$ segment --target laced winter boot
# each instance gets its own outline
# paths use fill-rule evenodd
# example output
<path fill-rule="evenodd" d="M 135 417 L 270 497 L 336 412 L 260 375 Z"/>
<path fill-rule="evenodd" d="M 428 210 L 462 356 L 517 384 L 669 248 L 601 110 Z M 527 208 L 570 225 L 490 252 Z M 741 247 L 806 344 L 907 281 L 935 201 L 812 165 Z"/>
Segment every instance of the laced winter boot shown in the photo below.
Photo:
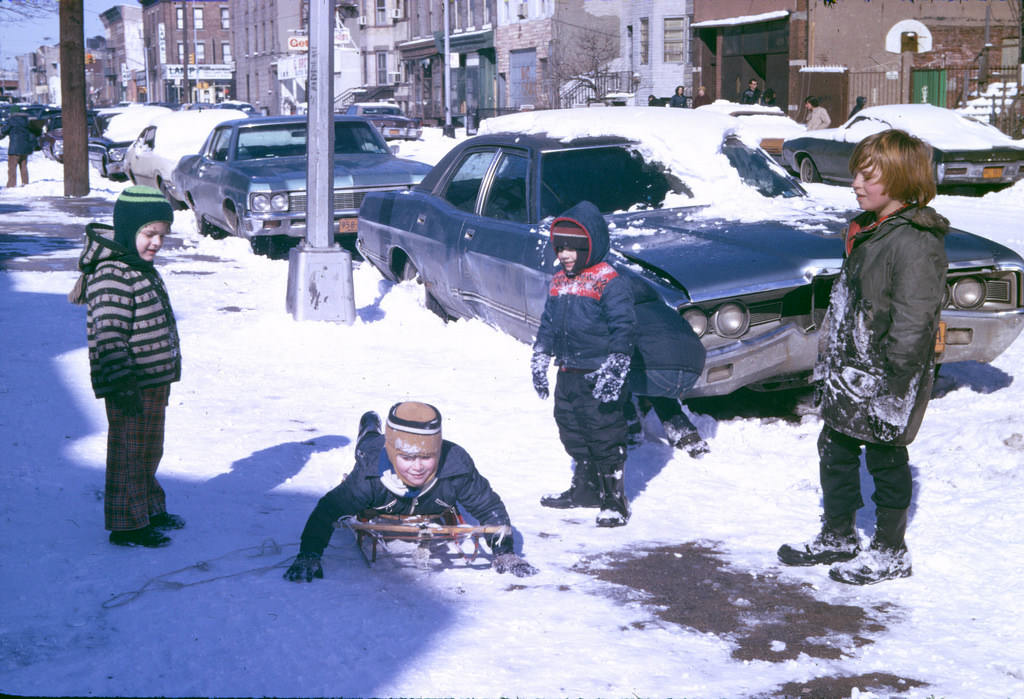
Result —
<path fill-rule="evenodd" d="M 575 463 L 570 489 L 558 494 L 546 495 L 541 498 L 540 502 L 542 506 L 558 509 L 597 507 L 601 504 L 601 493 L 598 481 L 598 477 L 593 464 L 588 460 L 582 460 Z"/>
<path fill-rule="evenodd" d="M 624 490 L 624 469 L 625 457 L 598 464 L 598 473 L 602 488 L 601 509 L 596 519 L 597 527 L 615 527 L 624 526 L 630 518 L 630 509 Z"/>
<path fill-rule="evenodd" d="M 819 533 L 808 542 L 793 545 L 783 544 L 776 554 L 783 564 L 793 566 L 808 566 L 820 564 L 829 564 L 853 559 L 860 551 L 857 533 L 854 525 L 856 512 L 837 517 L 822 516 L 822 527 Z"/>
<path fill-rule="evenodd" d="M 706 441 L 701 438 L 697 429 L 684 414 L 679 414 L 663 422 L 663 428 L 667 439 L 674 448 L 686 451 L 691 458 L 699 459 L 709 452 L 709 447 Z"/>
<path fill-rule="evenodd" d="M 851 560 L 834 565 L 829 571 L 830 578 L 843 583 L 861 585 L 872 584 L 893 579 L 908 577 L 912 574 L 911 559 L 904 541 L 904 536 L 907 523 L 907 510 L 876 507 L 876 531 L 869 547 Z"/>

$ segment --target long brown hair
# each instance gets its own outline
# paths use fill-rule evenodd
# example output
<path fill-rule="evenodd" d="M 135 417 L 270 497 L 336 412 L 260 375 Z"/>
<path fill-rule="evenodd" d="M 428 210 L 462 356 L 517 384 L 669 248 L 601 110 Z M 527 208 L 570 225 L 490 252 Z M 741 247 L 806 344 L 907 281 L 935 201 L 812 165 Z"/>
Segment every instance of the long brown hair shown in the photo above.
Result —
<path fill-rule="evenodd" d="M 854 176 L 859 170 L 866 176 L 877 175 L 890 198 L 919 207 L 927 205 L 936 196 L 936 187 L 931 146 L 920 139 L 898 129 L 891 129 L 868 136 L 857 145 L 849 161 L 849 171 Z"/>

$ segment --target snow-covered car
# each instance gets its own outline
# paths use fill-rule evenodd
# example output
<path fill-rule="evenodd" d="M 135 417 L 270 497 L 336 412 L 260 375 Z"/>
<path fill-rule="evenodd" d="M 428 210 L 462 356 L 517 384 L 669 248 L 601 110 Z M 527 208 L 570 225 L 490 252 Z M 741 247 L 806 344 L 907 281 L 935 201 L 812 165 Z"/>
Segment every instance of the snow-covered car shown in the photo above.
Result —
<path fill-rule="evenodd" d="M 132 183 L 155 187 L 163 192 L 172 202 L 184 207 L 184 203 L 173 185 L 173 171 L 182 156 L 198 153 L 213 128 L 219 124 L 231 120 L 248 118 L 246 112 L 230 109 L 213 109 L 196 111 L 174 111 L 158 116 L 150 125 L 145 127 L 128 149 L 125 158 L 125 170 Z"/>
<path fill-rule="evenodd" d="M 706 111 L 625 107 L 602 110 L 598 120 L 590 110 L 557 110 L 518 113 L 483 121 L 480 136 L 458 143 L 411 192 L 368 194 L 359 212 L 358 249 L 388 280 L 421 280 L 428 308 L 446 317 L 477 317 L 526 342 L 534 340 L 556 259 L 546 236 L 551 218 L 587 199 L 604 213 L 612 235 L 611 265 L 644 284 L 692 324 L 707 349 L 707 365 L 699 381 L 683 397 L 724 395 L 743 387 L 770 389 L 798 385 L 807 381 L 817 354 L 817 336 L 844 253 L 843 234 L 849 212 L 824 210 L 742 130 L 736 119 Z M 994 360 L 1024 328 L 1023 259 L 1005 246 L 962 231 L 952 231 L 945 240 L 949 260 L 948 297 L 943 307 L 940 362 Z"/>
<path fill-rule="evenodd" d="M 892 128 L 900 129 L 920 138 L 932 146 L 936 178 L 940 191 L 990 191 L 1007 187 L 1024 177 L 1024 148 L 994 127 L 950 110 L 926 104 L 900 104 L 869 107 L 861 110 L 839 127 L 812 131 L 783 143 L 782 163 L 805 182 L 852 183 L 852 176 L 848 168 L 849 159 L 856 145 L 867 136 Z"/>
<path fill-rule="evenodd" d="M 225 122 L 215 127 L 198 154 L 182 157 L 174 171 L 174 183 L 178 194 L 194 212 L 200 231 L 210 233 L 223 232 L 249 239 L 257 252 L 269 251 L 283 238 L 299 239 L 306 234 L 307 170 L 306 145 L 307 117 L 258 117 Z M 367 120 L 357 117 L 335 116 L 334 189 L 334 219 L 337 225 L 336 238 L 350 238 L 355 233 L 359 206 L 367 193 L 383 191 L 405 191 L 422 180 L 431 167 L 416 161 L 396 157 L 376 129 Z"/>
<path fill-rule="evenodd" d="M 733 116 L 739 120 L 743 128 L 756 135 L 760 147 L 774 157 L 781 156 L 783 141 L 800 136 L 807 131 L 806 126 L 789 117 L 782 109 L 776 106 L 767 106 L 754 104 L 746 105 L 724 100 L 717 100 L 713 103 L 697 107 L 697 111 L 709 111 Z"/>
<path fill-rule="evenodd" d="M 118 108 L 111 110 L 100 110 L 96 116 L 95 128 L 88 141 L 89 162 L 103 176 L 113 180 L 126 180 L 125 159 L 128 148 L 146 126 L 159 116 L 173 111 L 165 107 L 144 105 L 133 105 L 126 108 Z"/>
<path fill-rule="evenodd" d="M 421 122 L 417 119 L 405 116 L 397 105 L 383 102 L 370 102 L 366 103 L 356 103 L 349 105 L 345 113 L 350 116 L 360 116 L 364 117 L 373 123 L 387 140 L 395 139 L 418 140 L 422 134 Z"/>

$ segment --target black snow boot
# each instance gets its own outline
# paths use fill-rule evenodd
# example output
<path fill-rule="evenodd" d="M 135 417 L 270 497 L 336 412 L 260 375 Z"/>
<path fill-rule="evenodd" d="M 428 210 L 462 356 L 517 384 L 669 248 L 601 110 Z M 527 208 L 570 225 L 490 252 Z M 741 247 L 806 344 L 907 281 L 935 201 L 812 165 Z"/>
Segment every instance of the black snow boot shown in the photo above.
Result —
<path fill-rule="evenodd" d="M 557 495 L 546 495 L 541 498 L 540 502 L 542 506 L 559 509 L 598 507 L 601 503 L 601 493 L 596 472 L 593 463 L 588 460 L 582 460 L 575 463 L 571 484 L 569 489 Z"/>
<path fill-rule="evenodd" d="M 908 577 L 912 574 L 910 555 L 904 541 L 908 511 L 904 509 L 895 509 L 876 507 L 876 531 L 869 547 L 852 560 L 834 565 L 828 572 L 833 580 L 849 584 L 866 585 L 899 578 Z"/>
<path fill-rule="evenodd" d="M 624 490 L 624 473 L 625 455 L 620 458 L 615 458 L 597 465 L 598 475 L 600 479 L 602 490 L 601 509 L 596 519 L 597 527 L 615 527 L 624 526 L 630 518 L 630 509 Z"/>
<path fill-rule="evenodd" d="M 167 536 L 149 524 L 148 526 L 142 528 L 133 530 L 123 530 L 111 531 L 109 539 L 112 544 L 123 546 L 139 546 L 151 548 L 163 547 L 169 545 L 172 540 Z"/>
<path fill-rule="evenodd" d="M 367 434 L 371 432 L 381 433 L 381 421 L 379 415 L 373 411 L 367 411 L 360 418 L 357 434 L 357 444 Z"/>
<path fill-rule="evenodd" d="M 856 512 L 837 517 L 822 516 L 822 527 L 819 533 L 808 542 L 793 545 L 783 544 L 776 554 L 783 564 L 793 566 L 808 566 L 820 564 L 829 564 L 853 559 L 860 551 L 857 533 L 854 525 Z"/>

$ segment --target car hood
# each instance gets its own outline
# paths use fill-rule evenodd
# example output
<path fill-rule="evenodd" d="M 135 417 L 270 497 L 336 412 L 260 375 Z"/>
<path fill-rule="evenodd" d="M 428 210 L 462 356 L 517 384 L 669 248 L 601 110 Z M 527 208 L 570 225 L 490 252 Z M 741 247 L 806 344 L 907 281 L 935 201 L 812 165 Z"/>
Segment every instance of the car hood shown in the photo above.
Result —
<path fill-rule="evenodd" d="M 418 183 L 430 169 L 428 165 L 415 161 L 375 154 L 362 154 L 354 156 L 338 155 L 334 157 L 334 188 L 355 187 L 369 187 Z M 236 162 L 234 169 L 254 180 L 264 182 L 274 189 L 305 188 L 308 160 L 304 157 L 288 157 Z"/>
<path fill-rule="evenodd" d="M 837 274 L 842 263 L 845 223 L 826 224 L 771 221 L 744 222 L 687 218 L 692 209 L 664 209 L 659 211 L 611 216 L 613 248 L 628 260 L 672 281 L 696 303 L 735 295 L 810 283 L 817 274 Z M 952 228 L 946 237 L 947 257 L 952 268 L 995 264 L 997 260 L 1024 263 L 1017 254 L 995 242 Z M 736 279 L 742 279 L 742 286 L 737 286 Z M 727 276 L 721 270 L 731 270 Z"/>

